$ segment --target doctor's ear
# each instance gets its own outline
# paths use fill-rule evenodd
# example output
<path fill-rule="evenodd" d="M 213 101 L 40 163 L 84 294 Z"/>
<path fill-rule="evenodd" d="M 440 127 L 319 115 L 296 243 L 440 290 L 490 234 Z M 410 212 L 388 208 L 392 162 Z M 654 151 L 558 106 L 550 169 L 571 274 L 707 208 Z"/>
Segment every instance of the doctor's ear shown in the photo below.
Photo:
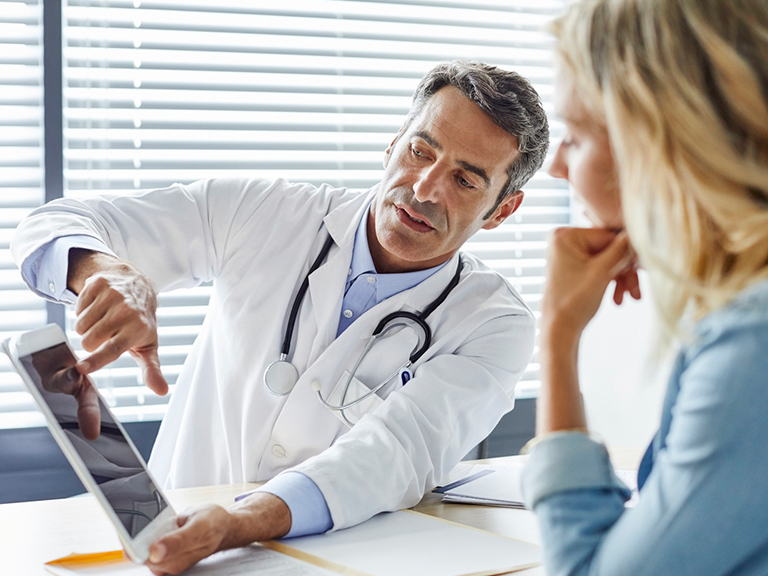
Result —
<path fill-rule="evenodd" d="M 386 170 L 391 156 L 391 153 L 395 145 L 402 135 L 406 127 L 404 124 L 399 130 L 395 137 L 393 139 L 390 144 L 386 149 L 384 155 L 383 162 L 383 166 Z"/>
<path fill-rule="evenodd" d="M 523 191 L 519 190 L 506 197 L 487 220 L 485 224 L 481 228 L 488 230 L 496 228 L 518 209 L 523 201 L 524 195 Z"/>

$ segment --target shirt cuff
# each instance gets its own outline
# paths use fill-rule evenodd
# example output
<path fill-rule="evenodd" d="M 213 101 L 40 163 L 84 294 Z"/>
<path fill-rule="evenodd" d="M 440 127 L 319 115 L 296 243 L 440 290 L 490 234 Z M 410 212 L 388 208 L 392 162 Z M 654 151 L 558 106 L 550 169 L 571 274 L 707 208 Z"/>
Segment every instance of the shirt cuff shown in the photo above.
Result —
<path fill-rule="evenodd" d="M 105 253 L 116 256 L 104 243 L 93 237 L 85 235 L 73 235 L 57 238 L 38 249 L 22 262 L 21 268 L 22 274 L 27 281 L 39 294 L 54 300 L 70 304 L 76 302 L 78 296 L 67 288 L 67 279 L 70 248 L 80 248 Z"/>
<path fill-rule="evenodd" d="M 289 472 L 278 475 L 263 486 L 254 491 L 237 497 L 237 501 L 254 492 L 268 492 L 278 497 L 285 502 L 291 513 L 292 527 L 285 538 L 323 533 L 334 527 L 331 515 L 324 496 L 313 480 L 301 472 Z"/>
<path fill-rule="evenodd" d="M 625 501 L 630 498 L 631 492 L 617 477 L 611 464 L 607 450 L 603 444 L 594 441 L 587 434 L 579 432 L 556 432 L 549 435 L 531 449 L 530 456 L 522 476 L 522 486 L 525 503 L 528 508 L 533 509 L 541 501 L 549 496 L 563 492 L 584 489 L 614 489 L 621 493 Z"/>

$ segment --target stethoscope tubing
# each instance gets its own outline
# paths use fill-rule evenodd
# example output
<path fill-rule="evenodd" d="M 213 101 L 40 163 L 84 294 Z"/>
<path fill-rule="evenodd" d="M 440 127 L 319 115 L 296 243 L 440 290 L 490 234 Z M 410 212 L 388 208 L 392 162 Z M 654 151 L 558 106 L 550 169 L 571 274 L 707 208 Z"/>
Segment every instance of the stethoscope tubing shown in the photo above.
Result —
<path fill-rule="evenodd" d="M 345 383 L 341 405 L 333 405 L 329 403 L 323 398 L 319 389 L 316 391 L 319 400 L 323 406 L 333 411 L 342 411 L 350 408 L 362 402 L 373 395 L 386 385 L 403 370 L 407 370 L 413 364 L 410 360 L 396 370 L 378 385 L 360 397 L 347 403 L 346 398 L 352 380 L 360 365 L 378 338 L 384 334 L 390 329 L 402 326 L 408 326 L 404 323 L 392 324 L 385 331 L 378 334 L 374 334 L 369 340 L 349 375 Z"/>
<path fill-rule="evenodd" d="M 333 238 L 329 235 L 316 259 L 311 266 L 301 285 L 292 305 L 289 317 L 284 340 L 281 349 L 281 360 L 286 359 L 289 353 L 295 325 L 299 309 L 309 285 L 309 278 L 319 267 L 328 254 L 333 243 Z"/>
<path fill-rule="evenodd" d="M 456 273 L 438 297 L 418 314 L 406 311 L 395 311 L 382 318 L 348 376 L 344 386 L 341 405 L 330 404 L 322 395 L 318 381 L 312 383 L 312 389 L 316 392 L 319 402 L 328 409 L 339 413 L 347 425 L 353 426 L 344 412 L 371 397 L 386 385 L 402 371 L 408 369 L 423 356 L 431 344 L 432 332 L 425 319 L 446 300 L 449 294 L 459 284 L 463 262 L 459 255 Z M 345 402 L 353 378 L 363 360 L 377 340 L 391 329 L 401 326 L 412 326 L 404 322 L 392 323 L 396 319 L 409 319 L 422 329 L 423 337 L 421 344 L 417 343 L 406 362 L 378 385 L 360 397 L 350 402 Z M 268 367 L 264 379 L 267 388 L 276 395 L 286 395 L 292 387 L 284 392 L 274 390 L 269 381 L 269 372 L 275 364 L 286 364 L 294 369 L 288 358 L 297 316 L 302 302 L 309 285 L 309 278 L 319 267 L 328 254 L 333 243 L 332 237 L 329 235 L 305 277 L 294 299 L 290 312 L 279 360 Z M 293 384 L 298 378 L 297 372 Z"/>

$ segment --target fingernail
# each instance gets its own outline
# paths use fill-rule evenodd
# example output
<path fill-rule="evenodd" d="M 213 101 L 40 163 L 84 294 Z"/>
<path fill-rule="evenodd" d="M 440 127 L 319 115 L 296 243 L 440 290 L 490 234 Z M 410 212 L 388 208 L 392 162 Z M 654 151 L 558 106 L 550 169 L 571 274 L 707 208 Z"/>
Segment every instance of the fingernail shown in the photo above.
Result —
<path fill-rule="evenodd" d="M 90 364 L 85 360 L 78 362 L 77 365 L 78 371 L 87 373 L 88 372 L 90 368 Z"/>
<path fill-rule="evenodd" d="M 149 559 L 151 563 L 156 563 L 160 562 L 164 558 L 166 553 L 166 549 L 164 545 L 160 544 L 155 544 L 150 551 L 150 555 Z"/>

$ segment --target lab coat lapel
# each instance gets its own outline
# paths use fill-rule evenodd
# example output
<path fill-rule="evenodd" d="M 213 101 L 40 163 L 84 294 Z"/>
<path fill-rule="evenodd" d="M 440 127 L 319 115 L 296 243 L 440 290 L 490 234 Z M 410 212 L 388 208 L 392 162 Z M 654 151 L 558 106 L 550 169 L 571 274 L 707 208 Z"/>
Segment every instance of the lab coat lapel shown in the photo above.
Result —
<path fill-rule="evenodd" d="M 369 194 L 341 205 L 326 216 L 324 220 L 327 230 L 340 249 L 331 255 L 325 263 L 309 277 L 309 294 L 318 328 L 318 336 L 311 349 L 309 363 L 313 363 L 318 357 L 334 340 L 336 336 L 344 291 L 354 245 L 355 232 L 371 197 L 375 192 L 375 188 Z"/>
<path fill-rule="evenodd" d="M 438 297 L 451 281 L 456 272 L 458 264 L 459 257 L 457 253 L 439 270 L 431 276 L 406 293 L 408 297 L 403 307 L 419 314 L 426 308 Z"/>

